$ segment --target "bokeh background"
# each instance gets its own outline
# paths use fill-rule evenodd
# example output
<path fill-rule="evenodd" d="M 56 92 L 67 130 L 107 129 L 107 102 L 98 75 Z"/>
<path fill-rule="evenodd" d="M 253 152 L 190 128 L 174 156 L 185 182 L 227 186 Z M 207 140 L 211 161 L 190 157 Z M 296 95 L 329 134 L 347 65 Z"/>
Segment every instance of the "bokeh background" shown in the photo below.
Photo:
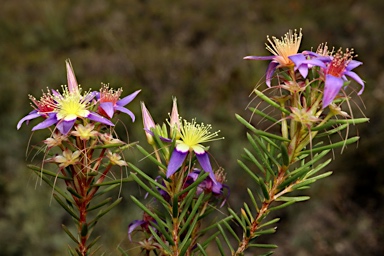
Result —
<path fill-rule="evenodd" d="M 66 83 L 65 60 L 70 57 L 80 84 L 85 88 L 99 88 L 101 82 L 108 83 L 113 87 L 123 87 L 126 94 L 138 89 L 143 90 L 130 107 L 137 116 L 137 123 L 131 124 L 127 116 L 121 116 L 121 122 L 117 129 L 123 140 L 145 142 L 139 109 L 139 101 L 145 101 L 156 121 L 160 122 L 166 118 L 171 106 L 171 96 L 177 96 L 181 115 L 188 119 L 195 117 L 219 129 L 226 140 L 212 144 L 211 151 L 219 165 L 225 168 L 233 196 L 229 203 L 235 208 L 237 200 L 246 197 L 244 187 L 247 178 L 236 163 L 245 142 L 244 128 L 235 120 L 234 113 L 246 114 L 245 109 L 250 99 L 248 95 L 263 76 L 268 63 L 243 61 L 242 57 L 248 55 L 268 55 L 265 49 L 266 35 L 282 36 L 289 29 L 302 28 L 304 35 L 301 50 L 315 48 L 323 41 L 336 47 L 353 47 L 364 65 L 356 70 L 366 82 L 366 90 L 362 96 L 365 106 L 356 98 L 356 102 L 371 119 L 369 124 L 360 125 L 357 130 L 361 138 L 359 144 L 348 147 L 327 169 L 335 171 L 332 176 L 319 182 L 307 192 L 312 198 L 309 202 L 294 205 L 281 212 L 277 234 L 266 236 L 263 241 L 275 243 L 279 246 L 274 255 L 384 255 L 384 171 L 382 165 L 384 154 L 384 63 L 384 2 L 380 0 L 329 0 L 317 1 L 295 0 L 256 1 L 252 0 L 190 0 L 184 1 L 158 0 L 99 0 L 87 1 L 5 0 L 0 3 L 0 201 L 0 255 L 64 255 L 69 240 L 61 229 L 61 222 L 71 226 L 71 221 L 51 196 L 53 190 L 39 182 L 25 164 L 39 161 L 42 157 L 26 150 L 28 144 L 39 144 L 48 134 L 43 131 L 35 132 L 31 138 L 31 126 L 23 126 L 20 131 L 16 130 L 17 121 L 30 111 L 28 94 L 39 96 L 46 87 L 55 88 Z M 135 255 L 134 245 L 128 243 L 126 231 L 129 222 L 140 217 L 140 211 L 128 197 L 131 193 L 142 198 L 144 194 L 135 183 L 126 183 L 122 188 L 123 202 L 113 211 L 104 217 L 104 224 L 100 224 L 95 232 L 102 235 L 103 250 L 108 255 L 118 255 L 117 246 L 122 247 Z M 129 160 L 145 168 L 141 154 L 134 150 L 127 153 Z M 116 190 L 111 196 L 118 197 Z"/>

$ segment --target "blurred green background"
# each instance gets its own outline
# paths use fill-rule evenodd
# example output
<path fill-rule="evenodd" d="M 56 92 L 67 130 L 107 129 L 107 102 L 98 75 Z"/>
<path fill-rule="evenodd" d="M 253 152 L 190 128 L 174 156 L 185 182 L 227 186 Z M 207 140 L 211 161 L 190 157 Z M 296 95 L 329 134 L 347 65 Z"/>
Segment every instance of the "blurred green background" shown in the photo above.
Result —
<path fill-rule="evenodd" d="M 79 82 L 84 88 L 98 89 L 101 82 L 110 83 L 111 87 L 123 87 L 125 95 L 139 89 L 143 90 L 129 108 L 137 115 L 137 122 L 132 125 L 127 116 L 120 116 L 121 122 L 116 128 L 124 141 L 146 141 L 141 126 L 139 101 L 145 101 L 156 121 L 163 122 L 171 108 L 171 96 L 177 96 L 181 115 L 188 119 L 195 117 L 200 121 L 209 122 L 227 139 L 213 144 L 210 151 L 219 165 L 225 168 L 232 194 L 229 202 L 236 210 L 238 201 L 246 197 L 244 188 L 247 178 L 236 163 L 245 144 L 245 129 L 235 120 L 234 113 L 245 114 L 245 108 L 251 99 L 248 95 L 263 76 L 268 62 L 242 61 L 245 55 L 270 55 L 265 49 L 266 35 L 282 36 L 289 29 L 302 28 L 304 35 L 301 50 L 315 48 L 323 41 L 334 47 L 353 47 L 364 65 L 356 70 L 366 82 L 366 89 L 362 97 L 365 107 L 356 96 L 355 101 L 371 119 L 369 124 L 360 125 L 357 130 L 361 138 L 358 146 L 350 146 L 326 169 L 335 171 L 331 177 L 319 182 L 307 192 L 312 198 L 309 202 L 294 205 L 280 212 L 281 220 L 276 234 L 263 237 L 263 241 L 280 245 L 274 255 L 384 255 L 383 241 L 384 235 L 384 171 L 382 166 L 384 138 L 383 102 L 384 98 L 384 2 L 380 0 L 357 1 L 353 0 L 332 1 L 280 0 L 271 1 L 237 0 L 140 1 L 104 0 L 83 1 L 5 0 L 0 3 L 0 137 L 0 158 L 2 163 L 0 171 L 0 255 L 66 255 L 66 245 L 70 242 L 61 229 L 61 223 L 71 226 L 71 220 L 51 197 L 52 189 L 43 184 L 25 167 L 34 156 L 34 152 L 26 157 L 28 143 L 35 146 L 48 136 L 47 131 L 38 131 L 31 136 L 30 130 L 36 122 L 16 130 L 17 121 L 30 111 L 28 93 L 38 97 L 46 87 L 57 88 L 66 82 L 65 59 L 70 58 Z M 104 223 L 97 226 L 95 233 L 102 235 L 102 250 L 109 255 L 119 255 L 116 249 L 119 245 L 135 255 L 134 245 L 128 243 L 127 226 L 132 220 L 140 218 L 141 212 L 128 197 L 131 193 L 143 199 L 144 194 L 134 182 L 122 186 L 123 202 L 104 218 Z M 134 150 L 127 153 L 129 160 L 148 170 L 152 167 L 142 163 L 142 155 Z M 38 162 L 43 156 L 38 154 L 32 162 Z M 119 191 L 109 194 L 116 198 Z M 361 117 L 360 111 L 356 109 L 355 114 Z"/>

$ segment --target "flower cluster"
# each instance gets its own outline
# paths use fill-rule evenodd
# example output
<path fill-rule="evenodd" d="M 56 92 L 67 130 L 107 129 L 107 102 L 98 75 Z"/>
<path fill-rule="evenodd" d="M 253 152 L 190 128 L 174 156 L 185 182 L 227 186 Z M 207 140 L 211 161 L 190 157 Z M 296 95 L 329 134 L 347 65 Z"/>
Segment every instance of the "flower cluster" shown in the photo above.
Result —
<path fill-rule="evenodd" d="M 66 63 L 68 85 L 62 87 L 62 94 L 55 90 L 50 91 L 52 92 L 43 93 L 42 97 L 38 100 L 32 96 L 30 96 L 34 110 L 18 122 L 17 129 L 19 129 L 23 123 L 39 117 L 46 119 L 31 129 L 33 131 L 47 128 L 55 124 L 60 133 L 65 135 L 71 130 L 77 120 L 83 120 L 86 125 L 89 120 L 95 122 L 109 126 L 115 126 L 110 120 L 116 111 L 122 112 L 130 115 L 133 121 L 135 118 L 133 113 L 124 106 L 131 102 L 137 95 L 141 91 L 139 90 L 119 100 L 122 91 L 120 88 L 116 91 L 105 86 L 100 89 L 100 92 L 94 91 L 88 91 L 83 93 L 81 88 L 78 84 L 73 69 L 69 60 Z M 91 110 L 96 110 L 96 112 Z"/>
<path fill-rule="evenodd" d="M 120 202 L 121 198 L 117 199 L 112 205 L 107 205 L 110 200 L 94 203 L 95 197 L 101 186 L 108 187 L 106 191 L 115 187 L 114 181 L 120 185 L 122 181 L 108 175 L 114 166 L 121 168 L 128 165 L 121 154 L 126 144 L 116 138 L 112 128 L 114 125 L 113 120 L 114 114 L 120 112 L 128 114 L 134 122 L 135 117 L 133 113 L 124 107 L 136 97 L 140 90 L 120 99 L 122 89 L 115 90 L 104 84 L 99 91 L 90 91 L 83 92 L 76 79 L 71 63 L 67 59 L 66 63 L 67 79 L 67 85 L 62 87 L 62 92 L 55 90 L 45 92 L 39 100 L 30 95 L 34 110 L 18 122 L 17 129 L 24 123 L 40 117 L 44 120 L 33 127 L 32 131 L 48 128 L 54 124 L 56 128 L 51 130 L 51 136 L 44 140 L 46 157 L 44 162 L 56 164 L 59 173 L 52 175 L 64 181 L 69 194 L 62 193 L 60 189 L 50 183 L 50 179 L 41 175 L 52 173 L 35 167 L 37 174 L 59 192 L 53 196 L 67 212 L 74 217 L 78 232 L 76 236 L 67 232 L 72 237 L 78 237 L 78 244 L 75 250 L 70 249 L 72 255 L 91 255 L 88 241 L 90 237 L 89 226 L 94 225 L 102 215 L 93 216 L 92 220 L 88 213 L 92 210 L 106 206 L 102 211 L 107 212 Z M 112 178 L 107 183 L 103 182 L 107 178 Z"/>
<path fill-rule="evenodd" d="M 324 82 L 323 90 L 322 109 L 331 104 L 343 87 L 349 84 L 348 77 L 350 77 L 363 87 L 358 93 L 359 96 L 364 90 L 364 81 L 352 70 L 361 65 L 363 63 L 352 59 L 355 57 L 353 49 L 346 49 L 344 53 L 341 48 L 335 52 L 328 50 L 327 44 L 320 44 L 316 52 L 306 50 L 298 54 L 299 47 L 302 39 L 302 34 L 300 30 L 299 34 L 296 32 L 289 31 L 281 40 L 273 37 L 272 40 L 268 38 L 270 45 L 267 45 L 267 50 L 274 54 L 273 56 L 247 56 L 243 59 L 252 60 L 271 60 L 266 73 L 266 85 L 271 88 L 271 82 L 273 75 L 278 68 L 287 68 L 293 72 L 298 71 L 303 79 L 307 78 L 310 69 L 314 70 L 319 75 L 319 79 Z"/>

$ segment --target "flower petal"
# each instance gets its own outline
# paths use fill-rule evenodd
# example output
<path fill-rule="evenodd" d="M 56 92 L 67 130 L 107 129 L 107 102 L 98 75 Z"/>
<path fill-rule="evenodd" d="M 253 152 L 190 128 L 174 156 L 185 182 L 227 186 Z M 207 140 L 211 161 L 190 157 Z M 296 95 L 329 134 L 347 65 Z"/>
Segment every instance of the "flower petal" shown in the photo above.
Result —
<path fill-rule="evenodd" d="M 172 142 L 172 139 L 167 138 L 160 136 L 159 137 L 161 141 L 169 143 Z M 154 132 L 150 131 L 152 130 L 144 129 L 146 133 L 150 135 L 150 136 L 154 136 Z"/>
<path fill-rule="evenodd" d="M 114 126 L 114 125 L 111 121 L 106 118 L 99 115 L 93 112 L 90 112 L 88 116 L 86 117 L 89 119 L 96 122 L 102 123 L 107 125 Z"/>
<path fill-rule="evenodd" d="M 71 63 L 69 59 L 66 60 L 67 78 L 68 88 L 69 92 L 74 93 L 78 93 L 79 90 L 77 81 L 72 67 Z"/>
<path fill-rule="evenodd" d="M 66 135 L 72 128 L 76 120 L 76 119 L 68 121 L 62 120 L 56 125 L 56 127 L 60 132 L 61 133 L 64 135 Z"/>
<path fill-rule="evenodd" d="M 347 71 L 343 74 L 350 77 L 353 79 L 362 86 L 362 88 L 358 93 L 358 95 L 361 95 L 364 90 L 364 81 L 360 78 L 361 77 L 354 72 L 352 71 Z"/>
<path fill-rule="evenodd" d="M 188 153 L 189 152 L 179 152 L 176 148 L 172 153 L 170 160 L 168 164 L 166 176 L 168 178 L 173 174 L 180 168 L 186 157 Z"/>
<path fill-rule="evenodd" d="M 280 64 L 277 62 L 272 61 L 268 66 L 266 73 L 266 83 L 268 87 L 271 87 L 271 80 L 275 70 L 276 70 L 276 67 Z"/>
<path fill-rule="evenodd" d="M 334 99 L 336 97 L 343 85 L 343 79 L 327 74 L 326 77 L 324 90 L 323 103 L 323 109 L 329 105 Z"/>
<path fill-rule="evenodd" d="M 129 115 L 131 118 L 133 123 L 135 120 L 135 115 L 128 109 L 122 106 L 120 106 L 116 105 L 115 108 L 116 111 L 119 111 Z"/>
<path fill-rule="evenodd" d="M 354 60 L 351 60 L 348 64 L 346 68 L 346 70 L 350 71 L 351 70 L 363 64 L 362 62 Z"/>
<path fill-rule="evenodd" d="M 32 128 L 32 131 L 43 129 L 48 127 L 58 122 L 58 121 L 55 114 L 50 114 L 48 118 L 42 122 Z"/>
<path fill-rule="evenodd" d="M 247 56 L 242 59 L 249 60 L 272 60 L 277 56 Z"/>
<path fill-rule="evenodd" d="M 128 229 L 128 237 L 130 241 L 132 241 L 131 237 L 131 233 L 138 227 L 145 223 L 145 221 L 143 220 L 135 220 L 129 224 Z"/>
<path fill-rule="evenodd" d="M 297 67 L 299 67 L 306 59 L 306 57 L 301 53 L 297 54 L 295 54 L 288 57 L 295 65 Z"/>
<path fill-rule="evenodd" d="M 118 101 L 117 102 L 116 104 L 119 106 L 124 106 L 131 102 L 137 95 L 141 90 L 138 90 L 133 93 L 129 95 Z"/>
<path fill-rule="evenodd" d="M 145 102 L 141 102 L 141 106 L 143 122 L 144 129 L 150 130 L 151 128 L 155 128 L 155 123 L 150 113 L 146 107 L 144 103 Z"/>
<path fill-rule="evenodd" d="M 18 122 L 17 127 L 17 129 L 21 129 L 20 128 L 23 123 L 23 122 L 31 120 L 41 116 L 43 115 L 40 114 L 35 110 L 31 112 L 26 116 L 24 117 Z"/>
<path fill-rule="evenodd" d="M 300 65 L 297 69 L 298 69 L 300 74 L 301 74 L 303 78 L 306 78 L 308 74 L 308 65 L 302 64 L 304 65 Z"/>
<path fill-rule="evenodd" d="M 99 107 L 107 114 L 109 118 L 112 118 L 114 113 L 114 107 L 112 102 L 103 102 L 101 103 L 100 103 Z"/>
<path fill-rule="evenodd" d="M 201 166 L 203 170 L 209 173 L 209 177 L 211 178 L 215 185 L 216 184 L 219 182 L 217 182 L 211 166 L 209 158 L 207 153 L 205 152 L 201 154 L 198 154 L 195 152 L 196 157 Z"/>

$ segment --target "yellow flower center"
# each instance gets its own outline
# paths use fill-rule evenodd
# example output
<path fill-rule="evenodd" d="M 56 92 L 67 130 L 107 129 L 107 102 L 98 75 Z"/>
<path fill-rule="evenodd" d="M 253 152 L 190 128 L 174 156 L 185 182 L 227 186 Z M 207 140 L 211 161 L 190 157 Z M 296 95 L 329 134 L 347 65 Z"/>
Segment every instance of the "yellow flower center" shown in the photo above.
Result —
<path fill-rule="evenodd" d="M 204 148 L 201 143 L 209 142 L 215 140 L 222 139 L 217 137 L 219 131 L 212 133 L 209 131 L 212 129 L 211 125 L 197 124 L 195 119 L 193 119 L 192 122 L 187 122 L 189 121 L 184 120 L 184 125 L 180 125 L 180 140 L 177 140 L 177 149 L 183 152 L 194 150 L 197 153 L 204 153 Z"/>
<path fill-rule="evenodd" d="M 292 55 L 297 54 L 299 47 L 301 43 L 302 36 L 301 29 L 298 35 L 295 30 L 293 34 L 292 30 L 288 30 L 290 31 L 284 35 L 285 36 L 280 39 L 279 39 L 275 37 L 269 38 L 269 36 L 268 35 L 267 39 L 270 44 L 270 45 L 266 44 L 266 49 L 276 56 L 275 60 L 282 66 L 289 66 L 293 65 L 293 63 L 288 57 Z"/>
<path fill-rule="evenodd" d="M 88 106 L 89 100 L 85 100 L 90 93 L 86 93 L 83 97 L 81 94 L 81 90 L 74 92 L 69 92 L 66 86 L 63 89 L 63 95 L 53 97 L 57 103 L 56 107 L 57 117 L 58 120 L 62 120 L 68 121 L 76 119 L 78 117 L 84 117 L 88 116 L 90 112 L 87 110 Z"/>

